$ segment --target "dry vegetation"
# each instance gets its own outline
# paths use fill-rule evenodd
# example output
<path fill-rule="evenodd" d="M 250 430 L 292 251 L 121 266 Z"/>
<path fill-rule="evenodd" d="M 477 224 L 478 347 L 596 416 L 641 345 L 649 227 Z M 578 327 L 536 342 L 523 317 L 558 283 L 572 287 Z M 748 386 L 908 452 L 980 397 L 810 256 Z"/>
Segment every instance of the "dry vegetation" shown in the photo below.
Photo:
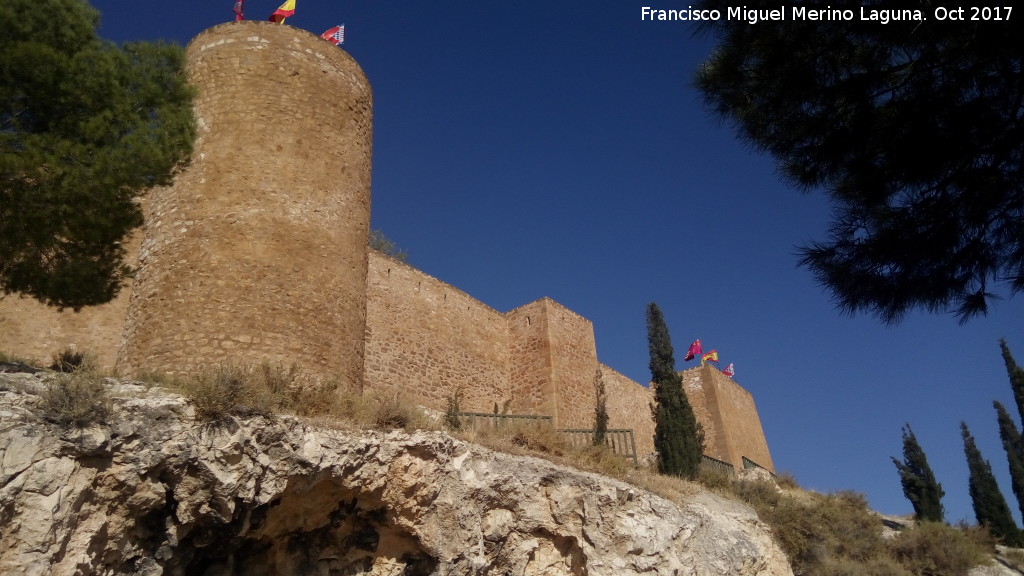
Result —
<path fill-rule="evenodd" d="M 892 538 L 882 538 L 880 518 L 869 509 L 863 496 L 852 491 L 823 495 L 792 488 L 783 491 L 773 482 L 738 481 L 730 483 L 729 489 L 735 497 L 751 505 L 758 513 L 759 517 L 771 526 L 776 540 L 790 558 L 796 576 L 965 576 L 970 568 L 989 562 L 996 545 L 985 529 L 965 526 L 955 527 L 940 523 L 920 523 L 903 530 Z"/>
<path fill-rule="evenodd" d="M 971 567 L 990 561 L 996 545 L 983 528 L 925 523 L 904 530 L 894 538 L 883 538 L 880 518 L 869 510 L 863 496 L 850 492 L 823 495 L 800 490 L 792 476 L 784 475 L 772 481 L 740 481 L 720 472 L 703 470 L 698 483 L 661 475 L 644 467 L 636 467 L 604 446 L 573 447 L 566 437 L 545 424 L 529 421 L 514 421 L 510 424 L 449 431 L 456 437 L 506 453 L 541 457 L 557 463 L 611 476 L 680 503 L 688 502 L 702 487 L 750 505 L 772 529 L 776 541 L 790 557 L 795 576 L 965 576 Z M 213 422 L 234 416 L 289 414 L 305 417 L 315 424 L 346 429 L 442 429 L 451 415 L 423 410 L 398 394 L 341 394 L 338 382 L 306 377 L 296 367 L 266 364 L 246 367 L 219 367 L 189 379 L 156 380 L 160 385 L 180 391 L 192 400 L 198 418 Z M 70 373 L 57 373 L 41 394 L 40 406 L 49 420 L 68 426 L 84 426 L 106 418 L 110 405 L 105 378 L 88 368 L 88 357 L 64 353 L 53 362 Z M 1024 551 L 1009 550 L 1000 557 L 1007 565 L 1024 565 Z M 0 353 L 0 361 L 10 360 Z"/>
<path fill-rule="evenodd" d="M 111 403 L 107 388 L 106 378 L 94 372 L 88 371 L 77 371 L 73 373 L 62 373 L 48 383 L 40 395 L 40 408 L 46 419 L 61 425 L 81 427 L 97 422 L 102 422 L 110 413 Z"/>

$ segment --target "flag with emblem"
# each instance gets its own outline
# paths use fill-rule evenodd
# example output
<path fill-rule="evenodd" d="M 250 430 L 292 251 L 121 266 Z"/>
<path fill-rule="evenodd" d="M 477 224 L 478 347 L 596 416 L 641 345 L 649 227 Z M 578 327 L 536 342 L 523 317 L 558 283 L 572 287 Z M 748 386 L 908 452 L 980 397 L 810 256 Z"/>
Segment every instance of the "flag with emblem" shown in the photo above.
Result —
<path fill-rule="evenodd" d="M 235 21 L 242 21 L 244 18 L 243 12 L 244 10 L 244 0 L 237 0 L 234 4 L 233 10 L 235 14 Z"/>
<path fill-rule="evenodd" d="M 278 9 L 273 12 L 269 18 L 270 21 L 278 23 L 283 23 L 286 18 L 292 16 L 295 11 L 295 4 L 296 0 L 286 0 Z"/>
<path fill-rule="evenodd" d="M 696 357 L 702 355 L 702 350 L 701 343 L 700 339 L 696 339 L 689 347 L 688 351 L 684 357 L 684 361 L 689 361 Z"/>
<path fill-rule="evenodd" d="M 322 33 L 321 37 L 335 45 L 340 45 L 344 43 L 345 24 L 340 24 L 342 25 L 335 26 Z"/>

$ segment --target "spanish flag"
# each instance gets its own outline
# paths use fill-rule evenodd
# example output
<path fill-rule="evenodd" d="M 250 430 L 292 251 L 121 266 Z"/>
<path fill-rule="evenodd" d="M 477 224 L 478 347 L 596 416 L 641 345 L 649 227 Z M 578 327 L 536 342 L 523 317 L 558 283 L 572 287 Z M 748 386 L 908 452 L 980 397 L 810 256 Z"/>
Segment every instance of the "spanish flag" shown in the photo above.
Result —
<path fill-rule="evenodd" d="M 287 0 L 274 12 L 273 12 L 269 18 L 270 21 L 278 23 L 283 23 L 286 18 L 292 16 L 295 11 L 295 0 Z"/>
<path fill-rule="evenodd" d="M 719 361 L 717 350 L 714 350 L 702 355 L 701 359 L 702 367 L 706 361 L 710 361 L 718 363 Z"/>

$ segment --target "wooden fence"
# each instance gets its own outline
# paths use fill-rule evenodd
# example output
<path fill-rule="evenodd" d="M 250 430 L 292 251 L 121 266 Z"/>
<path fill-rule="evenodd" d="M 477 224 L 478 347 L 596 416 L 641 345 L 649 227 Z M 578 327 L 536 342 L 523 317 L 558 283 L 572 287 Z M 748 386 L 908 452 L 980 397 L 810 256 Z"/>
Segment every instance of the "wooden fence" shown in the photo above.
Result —
<path fill-rule="evenodd" d="M 735 476 L 734 466 L 729 463 L 703 454 L 700 464 L 701 470 L 706 470 L 724 474 L 731 478 Z"/>
<path fill-rule="evenodd" d="M 483 428 L 500 428 L 514 422 L 534 422 L 540 425 L 551 425 L 553 419 L 549 416 L 537 415 L 521 415 L 472 412 L 459 412 L 458 415 L 464 428 L 473 431 Z M 614 452 L 631 460 L 635 466 L 639 464 L 635 441 L 632 429 L 609 429 L 606 434 L 606 443 Z M 575 447 L 586 445 L 592 442 L 594 430 L 576 429 L 561 429 L 557 431 L 567 436 L 571 445 Z"/>
<path fill-rule="evenodd" d="M 621 455 L 631 460 L 636 467 L 639 463 L 634 436 L 632 429 L 608 429 L 605 434 L 606 445 L 610 447 L 614 453 Z M 567 435 L 571 444 L 575 447 L 588 445 L 593 442 L 594 429 L 560 429 L 559 432 Z"/>
<path fill-rule="evenodd" d="M 484 427 L 491 428 L 498 428 L 512 422 L 523 421 L 534 421 L 541 424 L 551 425 L 552 420 L 552 416 L 536 415 L 522 415 L 502 414 L 471 412 L 457 412 L 460 420 L 465 428 L 474 431 Z"/>

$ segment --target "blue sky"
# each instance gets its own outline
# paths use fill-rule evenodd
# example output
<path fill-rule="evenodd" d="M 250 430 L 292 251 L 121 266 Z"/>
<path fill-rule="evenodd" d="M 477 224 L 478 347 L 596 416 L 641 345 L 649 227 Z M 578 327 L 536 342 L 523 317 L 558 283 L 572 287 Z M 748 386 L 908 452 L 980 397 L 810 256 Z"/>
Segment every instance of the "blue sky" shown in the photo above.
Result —
<path fill-rule="evenodd" d="M 853 490 L 865 494 L 875 510 L 892 514 L 911 513 L 889 456 L 901 456 L 900 426 L 909 421 L 945 490 L 947 519 L 973 521 L 958 422 L 967 421 L 1015 511 L 991 402 L 996 398 L 1012 409 L 1013 399 L 997 343 L 1003 337 L 1024 365 L 1024 298 L 999 301 L 989 315 L 961 327 L 953 316 L 912 312 L 900 326 L 886 327 L 870 316 L 842 317 L 806 270 L 796 268 L 795 247 L 822 237 L 829 220 L 829 202 L 820 192 L 804 195 L 781 184 L 770 160 L 737 140 L 731 127 L 712 118 L 691 85 L 692 72 L 712 47 L 689 23 L 640 21 L 642 0 L 599 3 L 576 0 L 502 2 L 377 0 L 346 2 L 298 0 L 296 14 L 286 23 L 317 34 L 338 23 L 346 23 L 346 50 L 360 62 L 374 89 L 373 224 L 409 253 L 410 263 L 503 312 L 546 295 L 593 321 L 600 360 L 638 381 L 649 380 L 644 313 L 648 302 L 657 302 L 666 316 L 679 359 L 693 338 L 719 351 L 722 364 L 735 363 L 737 381 L 754 395 L 776 468 L 793 474 L 803 487 L 821 491 Z M 207 27 L 232 20 L 232 0 L 147 3 L 92 1 L 102 14 L 101 35 L 114 41 L 166 39 L 182 44 Z M 247 0 L 246 17 L 265 20 L 280 1 Z M 654 8 L 680 8 L 686 5 L 667 1 Z"/>

